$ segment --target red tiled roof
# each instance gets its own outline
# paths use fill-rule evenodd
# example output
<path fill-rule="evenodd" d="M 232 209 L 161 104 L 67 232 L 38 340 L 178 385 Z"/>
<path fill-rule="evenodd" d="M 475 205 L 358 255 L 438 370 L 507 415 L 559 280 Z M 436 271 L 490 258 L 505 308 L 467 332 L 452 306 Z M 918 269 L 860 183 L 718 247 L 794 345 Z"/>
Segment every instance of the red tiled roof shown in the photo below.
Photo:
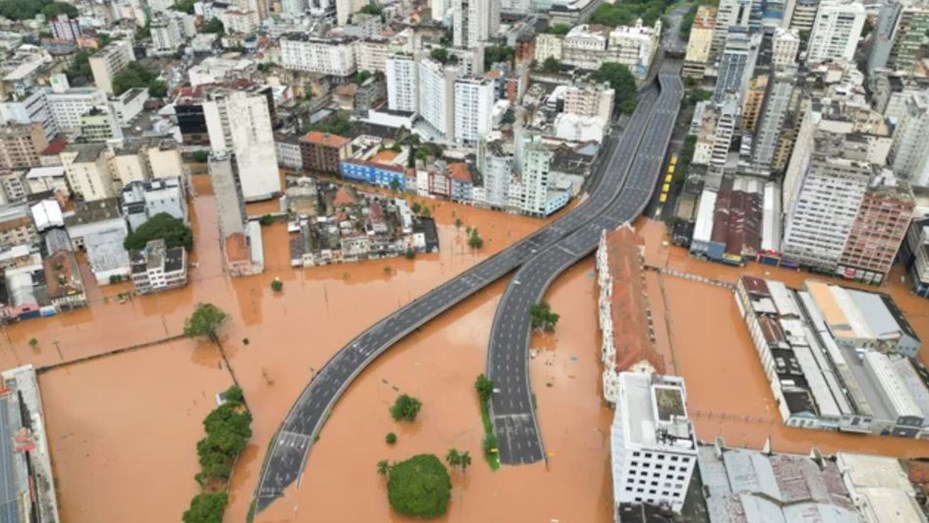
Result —
<path fill-rule="evenodd" d="M 64 139 L 57 139 L 52 142 L 42 151 L 41 155 L 57 155 L 67 146 L 68 142 Z"/>
<path fill-rule="evenodd" d="M 306 142 L 318 144 L 330 147 L 340 147 L 350 142 L 349 139 L 338 135 L 316 131 L 311 131 L 304 136 L 301 140 Z"/>
<path fill-rule="evenodd" d="M 347 188 L 343 186 L 338 189 L 333 199 L 333 205 L 337 207 L 348 206 L 353 205 L 357 202 L 355 198 Z"/>
<path fill-rule="evenodd" d="M 449 177 L 455 180 L 468 183 L 472 182 L 472 177 L 468 165 L 462 162 L 457 162 L 448 165 Z"/>
<path fill-rule="evenodd" d="M 649 333 L 650 323 L 644 274 L 642 269 L 641 254 L 645 241 L 627 224 L 606 234 L 606 244 L 609 270 L 613 279 L 611 312 L 614 332 L 615 366 L 617 371 L 624 371 L 645 360 L 660 374 L 665 374 L 665 365 L 663 357 L 656 352 Z"/>
<path fill-rule="evenodd" d="M 226 237 L 225 242 L 227 262 L 237 262 L 249 260 L 250 256 L 245 237 L 243 233 L 234 233 Z"/>

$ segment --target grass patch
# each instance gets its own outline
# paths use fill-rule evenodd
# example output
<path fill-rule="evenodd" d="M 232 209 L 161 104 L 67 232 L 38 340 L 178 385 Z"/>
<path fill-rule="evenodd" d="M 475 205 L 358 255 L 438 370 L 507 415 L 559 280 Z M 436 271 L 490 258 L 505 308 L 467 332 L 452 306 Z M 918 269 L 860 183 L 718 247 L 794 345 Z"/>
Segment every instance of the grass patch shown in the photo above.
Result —
<path fill-rule="evenodd" d="M 493 432 L 492 422 L 490 418 L 488 401 L 482 400 L 480 403 L 481 416 L 484 429 L 484 456 L 491 469 L 495 471 L 499 469 L 500 465 L 498 453 L 496 451 L 496 438 Z M 487 445 L 490 441 L 494 444 L 491 446 Z"/>

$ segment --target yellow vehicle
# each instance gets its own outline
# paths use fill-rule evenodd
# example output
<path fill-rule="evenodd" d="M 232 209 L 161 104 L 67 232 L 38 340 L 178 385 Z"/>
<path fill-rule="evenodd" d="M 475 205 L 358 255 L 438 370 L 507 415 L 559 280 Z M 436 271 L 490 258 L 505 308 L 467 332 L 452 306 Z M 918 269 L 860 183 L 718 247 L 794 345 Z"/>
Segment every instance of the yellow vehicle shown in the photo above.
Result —
<path fill-rule="evenodd" d="M 677 155 L 675 154 L 674 156 L 673 154 L 670 160 L 670 165 L 674 166 L 675 164 L 676 166 L 677 159 Z"/>
<path fill-rule="evenodd" d="M 659 198 L 659 203 L 665 203 L 667 199 L 667 193 L 662 193 Z"/>
<path fill-rule="evenodd" d="M 665 183 L 662 188 L 662 192 L 665 193 L 667 193 L 670 189 L 670 184 L 666 183 Z"/>
<path fill-rule="evenodd" d="M 669 183 L 672 181 L 673 175 L 674 174 L 670 173 L 665 177 L 665 183 Z"/>

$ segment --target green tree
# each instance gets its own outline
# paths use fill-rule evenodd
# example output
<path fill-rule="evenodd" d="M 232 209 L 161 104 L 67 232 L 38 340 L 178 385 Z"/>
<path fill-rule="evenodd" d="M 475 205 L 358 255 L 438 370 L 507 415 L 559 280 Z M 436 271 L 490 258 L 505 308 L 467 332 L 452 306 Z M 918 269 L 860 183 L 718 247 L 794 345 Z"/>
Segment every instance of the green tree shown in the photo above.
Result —
<path fill-rule="evenodd" d="M 553 57 L 546 58 L 541 67 L 541 72 L 548 74 L 556 74 L 561 72 L 562 65 L 560 61 Z"/>
<path fill-rule="evenodd" d="M 358 13 L 374 15 L 380 15 L 383 13 L 383 9 L 378 5 L 368 3 L 364 5 L 358 12 Z"/>
<path fill-rule="evenodd" d="M 493 382 L 483 374 L 480 374 L 475 381 L 475 388 L 481 401 L 486 402 L 489 400 L 493 392 Z"/>
<path fill-rule="evenodd" d="M 555 24 L 547 27 L 544 32 L 548 34 L 561 35 L 566 35 L 570 31 L 571 27 L 565 24 Z"/>
<path fill-rule="evenodd" d="M 470 233 L 468 240 L 468 245 L 473 249 L 478 250 L 482 248 L 484 243 L 483 239 L 479 235 L 477 228 L 473 228 Z"/>
<path fill-rule="evenodd" d="M 192 158 L 194 162 L 202 163 L 206 163 L 209 158 L 209 153 L 206 151 L 196 151 L 192 154 Z"/>
<path fill-rule="evenodd" d="M 176 11 L 185 13 L 190 14 L 194 14 L 194 6 L 195 2 L 192 0 L 180 0 L 172 6 L 170 8 Z"/>
<path fill-rule="evenodd" d="M 392 508 L 403 515 L 426 518 L 434 518 L 446 513 L 450 499 L 451 487 L 451 480 L 445 467 L 435 455 L 421 454 L 390 466 L 388 480 L 388 499 Z"/>
<path fill-rule="evenodd" d="M 613 62 L 608 62 L 601 65 L 600 68 L 591 75 L 591 79 L 596 82 L 606 82 L 615 90 L 615 98 L 617 107 L 624 113 L 629 114 L 633 112 L 637 103 L 637 90 L 634 77 L 626 65 Z"/>
<path fill-rule="evenodd" d="M 61 14 L 65 14 L 70 18 L 76 18 L 79 16 L 79 12 L 77 8 L 70 4 L 62 2 L 53 2 L 43 7 L 41 12 L 46 18 L 48 20 L 55 18 Z"/>
<path fill-rule="evenodd" d="M 418 202 L 414 202 L 411 206 L 411 210 L 414 214 L 418 215 L 421 213 L 422 209 L 422 205 Z"/>
<path fill-rule="evenodd" d="M 148 69 L 136 62 L 130 62 L 126 67 L 114 75 L 112 82 L 114 93 L 117 95 L 121 94 L 130 89 L 134 88 L 145 87 L 150 88 L 150 93 L 153 86 L 156 91 L 160 88 L 156 84 L 159 73 Z"/>
<path fill-rule="evenodd" d="M 402 393 L 396 400 L 394 404 L 390 409 L 390 412 L 394 420 L 399 421 L 403 420 L 408 421 L 414 421 L 422 405 L 421 401 L 414 397 Z"/>
<path fill-rule="evenodd" d="M 148 91 L 150 96 L 156 98 L 162 98 L 166 96 L 167 92 L 167 86 L 164 81 L 158 80 L 151 80 L 148 85 Z"/>
<path fill-rule="evenodd" d="M 209 20 L 202 25 L 201 30 L 202 33 L 207 33 L 224 34 L 224 25 L 219 19 L 214 17 Z"/>
<path fill-rule="evenodd" d="M 547 303 L 538 303 L 530 306 L 530 312 L 531 324 L 533 329 L 541 329 L 547 331 L 553 331 L 558 322 L 560 315 L 553 312 Z"/>
<path fill-rule="evenodd" d="M 191 228 L 178 219 L 166 213 L 159 213 L 148 220 L 127 236 L 124 242 L 124 248 L 129 251 L 144 249 L 149 241 L 157 239 L 163 239 L 167 248 L 183 247 L 189 252 L 193 245 L 193 237 Z"/>
<path fill-rule="evenodd" d="M 454 224 L 456 230 L 461 229 L 459 228 L 463 225 L 463 221 L 459 218 L 456 218 Z"/>
<path fill-rule="evenodd" d="M 437 47 L 432 49 L 430 55 L 432 59 L 441 63 L 444 64 L 449 60 L 449 54 L 446 48 L 442 47 Z"/>
<path fill-rule="evenodd" d="M 446 462 L 449 466 L 453 468 L 460 465 L 461 461 L 461 456 L 458 450 L 454 448 L 450 448 L 446 455 Z"/>
<path fill-rule="evenodd" d="M 244 395 L 242 389 L 236 385 L 231 385 L 227 390 L 222 393 L 222 396 L 225 401 L 234 405 L 240 405 L 244 404 Z"/>
<path fill-rule="evenodd" d="M 89 58 L 92 54 L 84 49 L 76 53 L 69 68 L 67 69 L 66 74 L 69 81 L 72 85 L 82 85 L 88 83 L 92 78 L 92 72 L 89 63 Z"/>
<path fill-rule="evenodd" d="M 390 190 L 394 192 L 399 192 L 401 187 L 400 181 L 398 178 L 394 177 L 395 178 L 392 178 L 389 184 Z"/>
<path fill-rule="evenodd" d="M 282 281 L 278 278 L 275 278 L 271 283 L 271 289 L 275 292 L 281 292 L 283 289 L 284 285 Z"/>
<path fill-rule="evenodd" d="M 462 471 L 465 472 L 467 468 L 471 465 L 472 460 L 468 451 L 462 451 L 459 456 L 459 465 Z"/>
<path fill-rule="evenodd" d="M 427 218 L 431 217 L 431 208 L 427 206 L 424 205 L 421 210 L 421 212 L 420 216 L 424 218 Z"/>
<path fill-rule="evenodd" d="M 223 311 L 211 303 L 203 303 L 198 305 L 192 315 L 186 319 L 183 332 L 186 337 L 208 337 L 215 342 L 216 336 L 216 332 L 220 326 L 228 320 L 228 314 Z"/>
<path fill-rule="evenodd" d="M 356 85 L 361 85 L 369 78 L 374 75 L 369 71 L 365 70 L 361 70 L 356 72 L 352 79 Z"/>
<path fill-rule="evenodd" d="M 28 345 L 33 349 L 37 348 L 38 344 L 39 344 L 38 340 L 34 337 L 33 337 L 28 340 Z"/>
<path fill-rule="evenodd" d="M 390 471 L 390 466 L 387 460 L 380 460 L 377 464 L 377 473 L 383 476 L 387 476 Z"/>
<path fill-rule="evenodd" d="M 390 432 L 386 435 L 385 439 L 386 443 L 390 445 L 394 445 L 397 441 L 397 437 L 395 433 L 391 432 Z"/>
<path fill-rule="evenodd" d="M 496 46 L 492 45 L 485 48 L 484 51 L 484 64 L 485 70 L 489 70 L 492 65 L 496 63 L 502 62 L 510 64 L 514 58 L 515 52 L 513 48 L 505 45 Z"/>
<path fill-rule="evenodd" d="M 213 493 L 203 493 L 199 494 L 192 499 L 190 506 L 184 513 L 182 519 L 184 523 L 222 523 L 223 516 L 228 500 L 228 495 L 224 492 L 215 492 Z"/>

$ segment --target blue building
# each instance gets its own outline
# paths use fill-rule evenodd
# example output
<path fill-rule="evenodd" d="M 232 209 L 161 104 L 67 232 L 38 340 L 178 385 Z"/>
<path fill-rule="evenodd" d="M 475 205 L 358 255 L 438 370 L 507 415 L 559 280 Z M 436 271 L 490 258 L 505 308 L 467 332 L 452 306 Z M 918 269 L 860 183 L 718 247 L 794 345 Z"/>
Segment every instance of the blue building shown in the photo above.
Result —
<path fill-rule="evenodd" d="M 340 162 L 340 172 L 343 178 L 353 180 L 384 187 L 390 187 L 394 180 L 399 184 L 396 188 L 401 191 L 404 191 L 406 187 L 406 176 L 403 168 L 398 166 L 380 164 L 376 164 L 371 162 L 353 159 L 345 159 Z"/>

